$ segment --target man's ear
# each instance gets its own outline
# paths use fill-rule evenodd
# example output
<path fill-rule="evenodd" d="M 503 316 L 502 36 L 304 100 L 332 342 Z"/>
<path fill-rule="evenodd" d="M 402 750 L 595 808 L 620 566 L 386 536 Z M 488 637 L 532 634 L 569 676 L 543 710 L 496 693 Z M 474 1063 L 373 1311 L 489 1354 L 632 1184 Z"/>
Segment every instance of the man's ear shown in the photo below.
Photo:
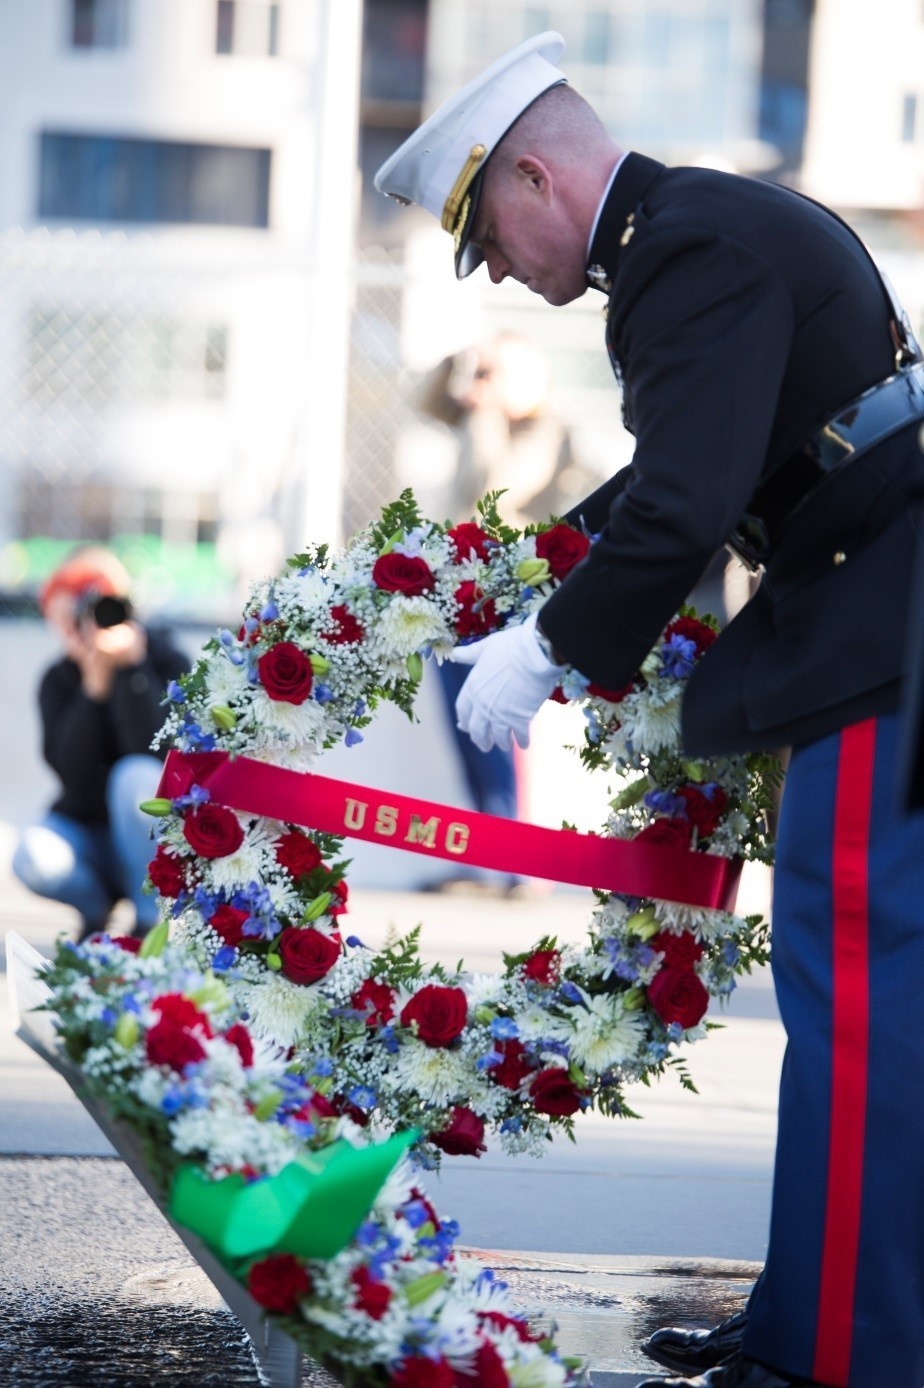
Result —
<path fill-rule="evenodd" d="M 547 163 L 536 156 L 527 154 L 520 157 L 516 162 L 515 167 L 518 177 L 524 184 L 529 191 L 539 195 L 546 201 L 550 199 L 553 188 L 553 178 L 551 170 Z"/>

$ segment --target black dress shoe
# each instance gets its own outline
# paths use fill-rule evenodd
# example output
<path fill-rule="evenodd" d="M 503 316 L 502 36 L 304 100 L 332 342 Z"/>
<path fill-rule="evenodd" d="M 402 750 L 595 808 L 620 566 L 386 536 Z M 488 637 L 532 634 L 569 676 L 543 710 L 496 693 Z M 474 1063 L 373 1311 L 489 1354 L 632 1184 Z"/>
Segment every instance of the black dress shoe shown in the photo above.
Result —
<path fill-rule="evenodd" d="M 811 1380 L 786 1375 L 752 1361 L 740 1357 L 732 1363 L 706 1370 L 702 1375 L 686 1378 L 648 1378 L 638 1384 L 636 1388 L 818 1388 Z"/>
<path fill-rule="evenodd" d="M 743 1337 L 747 1322 L 747 1312 L 743 1310 L 728 1318 L 710 1330 L 688 1330 L 677 1328 L 666 1328 L 656 1331 L 642 1346 L 643 1352 L 658 1363 L 670 1369 L 682 1372 L 697 1372 L 732 1362 L 741 1355 Z"/>

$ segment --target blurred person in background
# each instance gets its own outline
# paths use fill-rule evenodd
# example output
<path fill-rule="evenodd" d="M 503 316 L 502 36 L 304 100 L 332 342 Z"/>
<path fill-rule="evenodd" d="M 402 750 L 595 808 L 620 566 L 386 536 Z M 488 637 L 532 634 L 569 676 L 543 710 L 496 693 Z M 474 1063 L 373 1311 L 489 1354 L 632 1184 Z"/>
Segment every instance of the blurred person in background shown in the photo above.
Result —
<path fill-rule="evenodd" d="M 446 358 L 423 378 L 412 402 L 421 414 L 451 426 L 458 446 L 452 477 L 435 503 L 441 517 L 457 522 L 473 519 L 477 502 L 490 491 L 504 491 L 497 506 L 505 522 L 518 528 L 562 514 L 593 486 L 593 477 L 577 462 L 569 430 L 550 401 L 551 374 L 547 355 L 526 338 L 509 331 Z M 468 671 L 446 660 L 437 667 L 452 739 L 476 811 L 516 819 L 522 770 L 515 750 L 496 746 L 482 752 L 456 725 L 455 705 Z M 516 896 L 529 890 L 523 878 L 467 869 L 434 885 L 433 890 L 463 890 L 481 886 Z"/>
<path fill-rule="evenodd" d="M 648 1337 L 646 1353 L 681 1377 L 647 1378 L 637 1388 L 920 1388 L 924 1380 L 924 1055 L 916 1039 L 924 961 L 924 823 L 899 809 L 901 705 L 924 476 L 924 358 L 906 316 L 860 240 L 831 210 L 772 184 L 700 168 L 674 168 L 619 146 L 557 65 L 565 40 L 547 32 L 511 50 L 442 106 L 377 172 L 379 190 L 430 211 L 452 235 L 459 278 L 483 261 L 494 284 L 511 277 L 554 306 L 570 303 L 592 288 L 606 296 L 606 344 L 636 445 L 632 463 L 568 513 L 595 534 L 594 544 L 536 613 L 453 653 L 473 666 L 457 706 L 460 723 L 480 746 L 528 744 L 530 721 L 560 680 L 562 662 L 614 690 L 629 682 L 718 549 L 727 545 L 765 572 L 757 591 L 700 660 L 683 694 L 682 737 L 687 756 L 719 757 L 792 745 L 777 846 L 773 924 L 773 980 L 786 1033 L 767 1262 L 746 1310 L 709 1332 L 669 1326 Z"/>
<path fill-rule="evenodd" d="M 156 898 L 142 890 L 152 852 L 150 819 L 138 806 L 154 795 L 161 770 L 161 760 L 150 751 L 150 743 L 166 717 L 162 704 L 168 684 L 187 670 L 189 661 L 162 635 L 145 629 L 132 615 L 129 576 L 117 557 L 102 548 L 87 547 L 77 550 L 49 576 L 40 593 L 40 608 L 59 640 L 63 655 L 43 673 L 38 694 L 44 757 L 61 782 L 61 792 L 42 821 L 23 830 L 13 857 L 13 872 L 34 893 L 72 906 L 80 915 L 79 940 L 104 929 L 115 903 L 126 897 L 136 910 L 133 934 L 144 935 L 157 920 Z"/>

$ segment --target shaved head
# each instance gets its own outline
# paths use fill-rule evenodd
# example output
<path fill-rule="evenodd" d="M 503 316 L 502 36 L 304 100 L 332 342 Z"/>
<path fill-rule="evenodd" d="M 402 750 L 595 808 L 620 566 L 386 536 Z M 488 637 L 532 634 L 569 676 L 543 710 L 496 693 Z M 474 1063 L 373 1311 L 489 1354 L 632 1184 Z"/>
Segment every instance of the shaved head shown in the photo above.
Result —
<path fill-rule="evenodd" d="M 510 171 L 522 156 L 540 154 L 559 168 L 593 167 L 599 162 L 605 164 L 608 173 L 621 152 L 588 102 L 568 84 L 562 83 L 550 88 L 536 99 L 517 120 L 491 155 L 485 177 Z"/>

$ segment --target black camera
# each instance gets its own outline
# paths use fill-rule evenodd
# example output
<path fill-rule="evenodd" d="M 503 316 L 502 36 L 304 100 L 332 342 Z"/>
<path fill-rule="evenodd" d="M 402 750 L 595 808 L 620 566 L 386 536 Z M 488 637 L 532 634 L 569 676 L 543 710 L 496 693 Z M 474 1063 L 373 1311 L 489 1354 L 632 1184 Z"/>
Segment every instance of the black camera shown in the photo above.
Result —
<path fill-rule="evenodd" d="M 128 599 L 100 593 L 93 588 L 81 594 L 76 603 L 74 615 L 75 621 L 78 625 L 86 621 L 91 621 L 99 628 L 110 628 L 130 620 L 132 613 L 132 606 Z"/>

